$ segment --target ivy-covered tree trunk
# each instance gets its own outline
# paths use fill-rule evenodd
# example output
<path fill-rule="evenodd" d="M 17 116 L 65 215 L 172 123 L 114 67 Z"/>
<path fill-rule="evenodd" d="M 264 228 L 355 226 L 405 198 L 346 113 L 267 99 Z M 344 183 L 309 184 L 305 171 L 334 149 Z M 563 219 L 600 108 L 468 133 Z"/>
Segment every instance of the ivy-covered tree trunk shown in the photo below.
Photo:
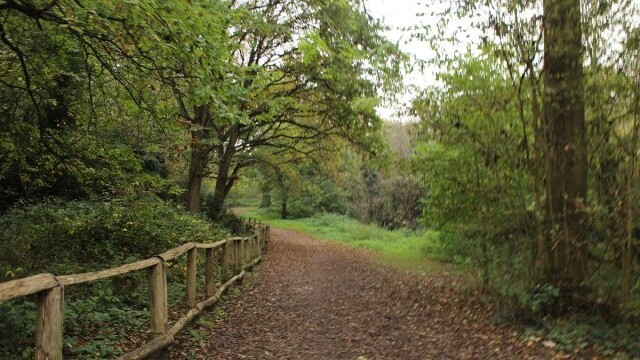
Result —
<path fill-rule="evenodd" d="M 544 118 L 546 129 L 548 149 L 547 164 L 547 191 L 552 236 L 549 281 L 560 288 L 570 292 L 582 285 L 587 273 L 587 265 L 586 218 L 584 208 L 587 191 L 587 155 L 583 87 L 581 13 L 580 0 L 544 0 Z"/>

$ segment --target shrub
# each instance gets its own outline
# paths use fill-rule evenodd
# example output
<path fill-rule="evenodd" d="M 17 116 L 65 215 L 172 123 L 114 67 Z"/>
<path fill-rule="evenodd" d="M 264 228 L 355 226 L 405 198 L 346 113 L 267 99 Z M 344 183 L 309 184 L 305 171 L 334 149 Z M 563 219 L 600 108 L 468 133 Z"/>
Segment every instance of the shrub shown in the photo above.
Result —
<path fill-rule="evenodd" d="M 202 218 L 187 214 L 182 210 L 155 197 L 140 199 L 112 199 L 100 202 L 78 201 L 64 203 L 57 199 L 49 199 L 40 203 L 24 205 L 13 209 L 0 217 L 0 271 L 0 280 L 13 277 L 19 267 L 25 275 L 38 272 L 49 272 L 61 274 L 108 267 L 155 255 L 187 241 L 207 241 L 224 236 L 227 232 L 215 228 Z"/>

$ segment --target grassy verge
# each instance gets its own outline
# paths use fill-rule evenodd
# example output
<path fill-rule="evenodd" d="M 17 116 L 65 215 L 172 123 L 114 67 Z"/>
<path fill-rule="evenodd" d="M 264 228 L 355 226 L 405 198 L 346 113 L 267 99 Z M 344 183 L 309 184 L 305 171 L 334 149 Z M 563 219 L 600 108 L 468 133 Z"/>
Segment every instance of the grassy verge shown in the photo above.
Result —
<path fill-rule="evenodd" d="M 382 261 L 397 267 L 416 270 L 430 270 L 443 266 L 438 260 L 443 260 L 439 233 L 435 231 L 416 232 L 404 229 L 398 230 L 387 230 L 371 224 L 365 224 L 345 216 L 333 214 L 318 214 L 313 217 L 293 220 L 286 220 L 278 219 L 276 214 L 261 210 L 251 210 L 243 214 L 244 217 L 255 218 L 269 224 L 274 227 L 289 229 L 304 232 L 318 238 L 355 247 L 368 249 L 374 251 Z"/>

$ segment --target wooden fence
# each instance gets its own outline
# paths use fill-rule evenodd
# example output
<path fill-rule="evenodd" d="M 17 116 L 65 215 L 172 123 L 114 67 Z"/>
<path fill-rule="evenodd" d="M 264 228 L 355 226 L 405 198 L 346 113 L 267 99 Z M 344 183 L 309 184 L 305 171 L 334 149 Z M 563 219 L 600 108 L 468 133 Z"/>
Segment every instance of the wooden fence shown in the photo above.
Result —
<path fill-rule="evenodd" d="M 229 287 L 237 282 L 241 282 L 247 271 L 260 262 L 263 248 L 270 237 L 270 228 L 250 219 L 246 225 L 251 235 L 247 237 L 234 237 L 211 243 L 188 243 L 151 258 L 109 269 L 87 273 L 58 276 L 50 274 L 41 274 L 21 279 L 0 283 L 0 301 L 36 294 L 37 316 L 35 347 L 35 358 L 39 360 L 62 360 L 63 338 L 63 298 L 64 287 L 112 277 L 140 270 L 146 270 L 150 296 L 151 340 L 140 347 L 120 357 L 121 360 L 142 359 L 168 347 L 174 340 L 174 336 L 182 330 L 204 310 L 215 304 Z M 175 259 L 186 253 L 187 258 L 186 281 L 186 304 L 189 310 L 169 328 L 168 318 L 167 277 L 166 272 L 167 262 Z M 205 250 L 205 276 L 206 300 L 196 303 L 196 290 L 197 254 L 198 250 Z M 222 248 L 221 281 L 222 285 L 216 289 L 214 275 L 215 258 L 214 250 L 218 248 Z"/>

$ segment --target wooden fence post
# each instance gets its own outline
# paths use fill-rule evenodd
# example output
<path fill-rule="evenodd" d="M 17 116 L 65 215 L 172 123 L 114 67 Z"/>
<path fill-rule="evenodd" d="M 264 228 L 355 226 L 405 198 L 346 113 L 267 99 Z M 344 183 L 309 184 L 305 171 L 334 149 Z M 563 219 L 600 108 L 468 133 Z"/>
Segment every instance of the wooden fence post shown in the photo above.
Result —
<path fill-rule="evenodd" d="M 223 244 L 222 251 L 222 257 L 221 272 L 220 277 L 221 275 L 221 281 L 223 284 L 227 282 L 230 278 L 229 274 L 229 270 L 231 251 L 231 247 L 230 242 L 228 239 L 224 245 Z"/>
<path fill-rule="evenodd" d="M 186 307 L 190 308 L 194 307 L 196 303 L 196 272 L 197 248 L 195 247 L 187 251 L 187 272 L 186 295 Z"/>
<path fill-rule="evenodd" d="M 251 260 L 251 252 L 250 241 L 251 237 L 247 237 L 242 240 L 244 249 L 243 250 L 244 258 L 243 256 L 244 261 L 242 261 L 246 264 L 248 264 Z"/>
<path fill-rule="evenodd" d="M 234 276 L 236 273 L 236 266 L 237 250 L 236 241 L 235 239 L 231 241 L 230 246 L 230 267 L 231 271 L 230 272 L 230 276 Z"/>
<path fill-rule="evenodd" d="M 253 254 L 252 258 L 257 258 L 260 254 L 259 238 L 258 236 L 259 232 L 253 236 Z"/>
<path fill-rule="evenodd" d="M 234 269 L 236 274 L 240 273 L 242 271 L 243 263 L 243 259 L 242 244 L 243 240 L 241 239 L 237 239 L 234 244 L 234 250 L 235 254 L 234 255 L 235 265 Z"/>
<path fill-rule="evenodd" d="M 261 236 L 260 237 L 261 229 L 259 226 L 254 234 L 255 240 L 255 256 L 259 256 L 261 252 L 260 240 Z"/>
<path fill-rule="evenodd" d="M 62 360 L 63 336 L 63 297 L 64 291 L 62 286 L 59 285 L 50 289 L 44 290 L 37 293 L 37 304 L 38 308 L 36 334 L 36 351 L 35 358 L 38 360 Z"/>
<path fill-rule="evenodd" d="M 251 237 L 246 238 L 246 242 L 245 247 L 246 245 L 245 254 L 245 261 L 248 265 L 253 259 L 253 254 L 254 250 L 253 243 L 253 236 L 249 236 Z M 249 267 L 248 271 L 252 271 L 254 269 Z"/>
<path fill-rule="evenodd" d="M 208 298 L 212 297 L 215 293 L 214 269 L 215 262 L 214 253 L 214 248 L 208 248 L 205 253 L 206 259 L 205 281 L 206 285 L 206 297 Z"/>
<path fill-rule="evenodd" d="M 255 234 L 252 237 L 252 257 L 251 255 L 252 260 L 255 258 L 258 251 L 258 249 L 257 238 Z"/>
<path fill-rule="evenodd" d="M 155 265 L 148 270 L 148 278 L 150 299 L 151 321 L 151 334 L 154 339 L 165 335 L 168 318 L 167 290 L 166 281 L 166 275 L 164 261 Z M 157 359 L 166 359 L 168 355 L 164 349 L 157 353 Z"/>
<path fill-rule="evenodd" d="M 261 227 L 260 231 L 259 232 L 259 251 L 261 255 L 264 247 L 265 240 L 264 231 L 264 227 Z"/>

